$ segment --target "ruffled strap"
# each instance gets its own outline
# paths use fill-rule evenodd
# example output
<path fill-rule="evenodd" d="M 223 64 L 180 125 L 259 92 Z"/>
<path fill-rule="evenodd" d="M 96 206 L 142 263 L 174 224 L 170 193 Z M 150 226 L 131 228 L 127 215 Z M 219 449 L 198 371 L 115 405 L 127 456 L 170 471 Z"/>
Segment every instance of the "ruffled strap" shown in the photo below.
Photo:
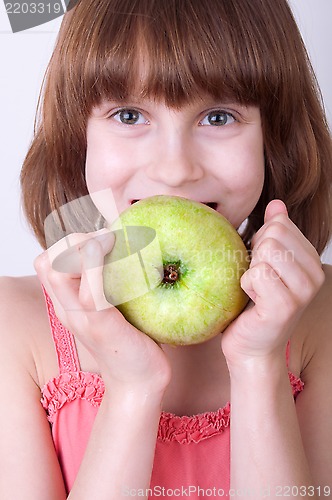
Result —
<path fill-rule="evenodd" d="M 74 338 L 70 331 L 65 328 L 59 320 L 56 315 L 52 301 L 44 287 L 43 288 L 49 320 L 52 336 L 54 342 L 58 363 L 60 373 L 77 372 L 81 370 Z"/>

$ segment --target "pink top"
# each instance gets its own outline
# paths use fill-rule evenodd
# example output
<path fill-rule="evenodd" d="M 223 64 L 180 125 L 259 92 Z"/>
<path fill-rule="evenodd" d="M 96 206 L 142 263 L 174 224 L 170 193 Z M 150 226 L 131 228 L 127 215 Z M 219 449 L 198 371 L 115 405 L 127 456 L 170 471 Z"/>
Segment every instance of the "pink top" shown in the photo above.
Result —
<path fill-rule="evenodd" d="M 192 416 L 177 416 L 173 414 L 162 412 L 159 425 L 149 499 L 172 496 L 197 498 L 202 496 L 221 497 L 222 491 L 227 492 L 230 486 L 230 404 L 226 403 L 225 407 L 213 412 L 208 412 Z M 48 382 L 42 389 L 42 403 L 52 427 L 52 435 L 68 493 L 75 480 L 104 391 L 104 383 L 98 374 L 81 372 L 73 335 L 59 322 L 50 299 L 46 294 L 46 303 L 59 364 L 59 375 Z M 289 371 L 289 375 L 294 397 L 303 390 L 304 383 Z M 130 497 L 129 488 L 123 495 Z"/>

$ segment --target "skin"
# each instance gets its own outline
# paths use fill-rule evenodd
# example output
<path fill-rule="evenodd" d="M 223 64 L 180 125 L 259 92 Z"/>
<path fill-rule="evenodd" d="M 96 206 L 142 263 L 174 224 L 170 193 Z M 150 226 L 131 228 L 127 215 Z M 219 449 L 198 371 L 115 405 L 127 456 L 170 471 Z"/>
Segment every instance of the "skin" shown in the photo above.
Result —
<path fill-rule="evenodd" d="M 128 125 L 121 112 L 124 103 L 105 102 L 98 108 L 93 109 L 87 128 L 87 146 L 86 177 L 89 193 L 110 188 L 117 206 L 121 213 L 132 201 L 156 194 L 167 194 L 180 196 L 202 202 L 217 202 L 219 211 L 237 228 L 253 209 L 261 193 L 264 177 L 263 142 L 259 109 L 252 107 L 245 107 L 235 103 L 219 103 L 206 98 L 178 111 L 166 107 L 163 103 L 132 98 L 126 106 L 135 112 L 136 124 Z M 211 125 L 209 120 L 218 120 L 225 125 Z"/>
<path fill-rule="evenodd" d="M 108 307 L 103 297 L 101 269 L 104 255 L 112 249 L 113 241 L 107 230 L 88 235 L 72 235 L 70 242 L 76 249 L 77 262 L 71 273 L 60 273 L 52 268 L 49 252 L 44 252 L 35 262 L 38 276 L 53 300 L 59 319 L 75 334 L 82 370 L 99 372 L 104 379 L 106 390 L 77 479 L 69 498 L 83 500 L 93 498 L 119 500 L 123 483 L 136 488 L 149 488 L 155 441 L 161 409 L 181 414 L 190 414 L 217 409 L 232 400 L 231 450 L 231 487 L 257 490 L 268 484 L 272 489 L 278 485 L 331 485 L 332 472 L 330 415 L 332 407 L 330 393 L 332 342 L 330 333 L 332 318 L 330 303 L 332 288 L 332 272 L 329 266 L 322 267 L 317 252 L 290 220 L 283 202 L 275 200 L 267 206 L 264 224 L 253 239 L 251 265 L 240 283 L 252 300 L 243 313 L 220 335 L 202 345 L 175 348 L 158 345 L 126 322 L 117 309 Z M 119 123 L 119 111 L 125 104 L 108 102 L 93 110 L 87 126 L 88 149 L 86 175 L 89 192 L 110 189 L 120 212 L 134 200 L 155 194 L 178 195 L 201 201 L 218 203 L 217 208 L 237 228 L 258 202 L 264 179 L 263 143 L 259 109 L 245 108 L 233 103 L 215 103 L 205 98 L 179 110 L 169 110 L 164 104 L 133 99 L 124 106 L 141 111 L 136 124 Z M 0 284 L 1 328 L 0 390 L 15 393 L 15 398 L 8 398 L 0 419 L 2 449 L 11 451 L 12 460 L 0 454 L 0 464 L 6 479 L 0 481 L 0 498 L 20 498 L 20 485 L 16 486 L 17 468 L 28 500 L 65 499 L 62 480 L 45 415 L 40 406 L 40 387 L 58 371 L 39 283 L 36 277 L 16 279 L 3 278 Z M 285 345 L 290 337 L 293 342 L 289 369 L 304 380 L 306 388 L 293 403 L 285 362 Z M 226 111 L 236 118 L 218 115 L 223 125 L 211 125 L 208 116 L 211 110 Z M 64 251 L 60 243 L 52 249 L 53 256 Z M 312 417 L 312 407 L 321 410 Z M 129 418 L 135 408 L 135 423 Z M 18 405 L 27 411 L 17 413 Z"/>

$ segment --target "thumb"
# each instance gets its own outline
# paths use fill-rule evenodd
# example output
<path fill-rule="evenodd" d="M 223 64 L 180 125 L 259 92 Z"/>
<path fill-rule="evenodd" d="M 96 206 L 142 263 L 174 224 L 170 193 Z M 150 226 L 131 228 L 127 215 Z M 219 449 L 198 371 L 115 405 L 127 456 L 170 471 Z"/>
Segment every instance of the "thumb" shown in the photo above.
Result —
<path fill-rule="evenodd" d="M 277 199 L 270 201 L 266 208 L 265 213 L 264 222 L 266 222 L 273 218 L 275 216 L 279 214 L 284 214 L 288 217 L 288 213 L 287 208 L 284 202 L 280 200 Z"/>

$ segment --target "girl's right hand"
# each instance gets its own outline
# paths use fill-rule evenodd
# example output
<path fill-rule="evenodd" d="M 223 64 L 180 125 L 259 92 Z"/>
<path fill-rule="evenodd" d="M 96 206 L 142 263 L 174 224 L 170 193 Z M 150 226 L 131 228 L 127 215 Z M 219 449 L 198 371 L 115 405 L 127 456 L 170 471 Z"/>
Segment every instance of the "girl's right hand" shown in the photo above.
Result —
<path fill-rule="evenodd" d="M 41 282 L 52 300 L 57 316 L 63 325 L 75 335 L 96 360 L 106 387 L 111 383 L 114 390 L 116 386 L 121 390 L 142 391 L 146 394 L 163 393 L 170 380 L 170 366 L 165 355 L 156 342 L 130 324 L 117 309 L 106 301 L 103 291 L 103 283 L 102 272 L 105 255 L 112 250 L 114 243 L 114 234 L 105 229 L 95 233 L 81 234 L 73 234 L 58 242 L 35 259 L 35 268 Z M 70 254 L 76 258 L 76 269 L 67 269 L 63 272 L 54 269 L 53 264 L 57 256 L 57 262 L 69 240 L 70 244 Z"/>

